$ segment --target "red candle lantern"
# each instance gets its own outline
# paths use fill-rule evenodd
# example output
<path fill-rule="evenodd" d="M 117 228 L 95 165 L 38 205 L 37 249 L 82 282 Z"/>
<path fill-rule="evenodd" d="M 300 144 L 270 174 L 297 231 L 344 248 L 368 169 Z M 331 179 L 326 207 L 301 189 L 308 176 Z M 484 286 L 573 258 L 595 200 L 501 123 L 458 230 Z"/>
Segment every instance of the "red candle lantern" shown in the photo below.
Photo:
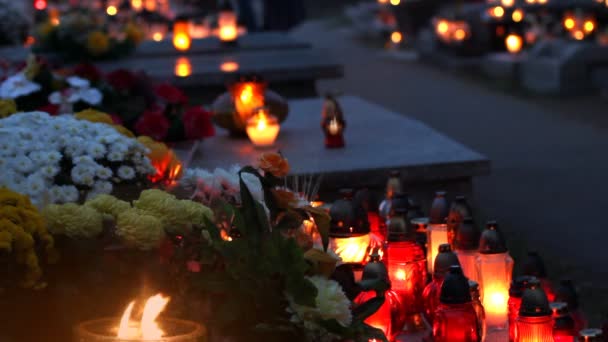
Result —
<path fill-rule="evenodd" d="M 477 342 L 481 340 L 478 331 L 478 322 L 477 315 L 473 306 L 468 281 L 459 266 L 452 266 L 441 287 L 440 303 L 437 309 L 433 326 L 433 336 L 435 342 Z"/>
<path fill-rule="evenodd" d="M 515 341 L 515 336 L 516 320 L 519 314 L 523 293 L 526 288 L 529 281 L 536 278 L 529 276 L 519 276 L 514 279 L 511 283 L 509 290 L 508 311 L 509 337 L 509 341 Z"/>
<path fill-rule="evenodd" d="M 406 318 L 406 327 L 394 327 L 394 329 L 402 329 L 408 332 L 420 331 L 426 328 L 422 314 L 424 310 L 424 303 L 422 295 L 425 287 L 427 276 L 425 255 L 421 246 L 416 243 L 415 238 L 415 232 L 406 222 L 406 217 L 407 211 L 403 208 L 395 208 L 393 215 L 387 222 L 388 234 L 386 251 L 387 255 L 387 264 L 393 291 L 399 295 Z"/>
<path fill-rule="evenodd" d="M 575 330 L 575 323 L 568 309 L 567 303 L 561 302 L 555 302 L 550 304 L 550 307 L 553 313 L 554 322 L 553 331 L 553 335 L 555 342 L 570 342 L 574 341 L 577 335 L 577 330 Z"/>
<path fill-rule="evenodd" d="M 523 268 L 523 274 L 536 277 L 540 282 L 542 287 L 546 294 L 549 301 L 551 302 L 555 301 L 555 292 L 551 283 L 547 276 L 545 264 L 542 258 L 537 252 L 532 251 L 528 253 L 526 258 L 523 263 L 522 270 Z"/>
<path fill-rule="evenodd" d="M 508 252 L 502 235 L 499 230 L 496 222 L 490 221 L 480 237 L 479 255 L 477 259 L 477 269 L 481 290 L 482 302 L 486 312 L 486 322 L 488 330 L 503 330 L 507 328 L 508 320 L 508 295 L 513 265 L 513 261 Z"/>
<path fill-rule="evenodd" d="M 568 279 L 564 279 L 560 281 L 559 285 L 556 290 L 556 295 L 555 300 L 559 302 L 563 302 L 567 303 L 570 314 L 575 322 L 575 331 L 580 331 L 587 327 L 587 320 L 585 316 L 581 310 L 579 306 L 578 296 L 574 285 L 572 281 Z"/>
<path fill-rule="evenodd" d="M 456 234 L 454 242 L 455 252 L 458 257 L 461 266 L 466 277 L 471 280 L 478 281 L 476 265 L 478 254 L 478 249 L 480 237 L 480 232 L 470 217 L 468 217 L 463 219 L 456 229 Z"/>
<path fill-rule="evenodd" d="M 341 107 L 335 98 L 331 95 L 327 95 L 323 104 L 321 126 L 325 135 L 325 144 L 326 148 L 341 148 L 345 146 L 344 135 L 344 131 L 346 124 Z"/>
<path fill-rule="evenodd" d="M 481 302 L 480 297 L 479 284 L 475 281 L 469 279 L 469 286 L 471 295 L 472 303 L 476 313 L 478 326 L 478 335 L 481 341 L 485 341 L 486 334 L 485 319 L 485 310 Z"/>
<path fill-rule="evenodd" d="M 458 228 L 465 218 L 473 218 L 473 213 L 471 208 L 467 201 L 465 196 L 460 195 L 456 197 L 452 203 L 451 202 L 449 213 L 447 218 L 448 232 L 448 241 L 452 246 L 453 250 L 455 248 L 454 242 Z M 463 269 L 467 278 L 471 279 L 469 275 L 467 274 L 466 269 Z"/>
<path fill-rule="evenodd" d="M 451 266 L 460 266 L 457 256 L 451 251 L 450 245 L 446 243 L 439 246 L 437 256 L 435 259 L 434 271 L 432 280 L 425 288 L 423 292 L 423 297 L 425 308 L 425 313 L 429 321 L 433 322 L 435 311 L 439 304 L 441 286 L 447 273 Z"/>
<path fill-rule="evenodd" d="M 439 250 L 439 246 L 446 243 L 449 243 L 448 238 L 448 228 L 446 223 L 446 219 L 449 213 L 449 208 L 446 196 L 446 192 L 441 191 L 437 192 L 430 209 L 429 225 L 427 227 L 427 265 L 429 273 L 433 274 L 434 261 Z"/>
<path fill-rule="evenodd" d="M 173 44 L 176 49 L 180 51 L 187 51 L 190 47 L 191 43 L 191 39 L 189 31 L 189 24 L 187 20 L 175 20 L 173 28 Z"/>
<path fill-rule="evenodd" d="M 392 308 L 393 304 L 397 306 L 397 310 L 401 309 L 401 305 L 395 296 L 389 294 L 390 290 L 385 293 L 379 293 L 373 290 L 364 290 L 356 297 L 354 301 L 356 305 L 361 305 L 370 300 L 379 296 L 384 296 L 385 300 L 381 307 L 364 321 L 367 324 L 375 328 L 382 330 L 386 337 L 390 339 L 392 335 L 393 327 Z M 379 255 L 375 254 L 370 257 L 368 264 L 363 268 L 362 281 L 382 280 L 389 284 L 390 282 L 387 269 L 382 262 L 381 264 Z"/>
<path fill-rule="evenodd" d="M 547 297 L 542 289 L 538 280 L 534 279 L 528 282 L 528 287 L 524 292 L 520 309 L 519 314 L 516 320 L 515 342 L 554 342 L 553 335 L 553 321 L 552 314 Z"/>

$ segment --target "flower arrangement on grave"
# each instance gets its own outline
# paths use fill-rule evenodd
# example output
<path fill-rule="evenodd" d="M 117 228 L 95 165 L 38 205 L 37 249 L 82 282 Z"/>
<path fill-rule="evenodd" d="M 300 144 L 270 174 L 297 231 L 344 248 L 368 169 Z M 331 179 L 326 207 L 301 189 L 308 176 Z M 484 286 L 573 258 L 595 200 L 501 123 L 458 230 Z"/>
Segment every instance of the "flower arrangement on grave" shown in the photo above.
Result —
<path fill-rule="evenodd" d="M 126 70 L 119 70 L 104 74 L 94 66 L 89 64 L 78 65 L 72 69 L 54 70 L 41 59 L 31 56 L 23 68 L 11 71 L 5 80 L 0 83 L 0 117 L 4 117 L 19 111 L 42 110 L 52 115 L 69 114 L 91 108 L 106 113 L 111 113 L 112 124 L 119 125 L 139 135 L 149 136 L 158 141 L 170 142 L 188 140 L 200 140 L 214 135 L 214 128 L 211 119 L 212 114 L 200 106 L 188 105 L 188 98 L 180 89 L 169 84 L 153 85 L 144 73 L 136 73 Z"/>
<path fill-rule="evenodd" d="M 0 0 L 0 46 L 9 45 L 19 45 L 23 43 L 27 37 L 30 25 L 30 22 L 23 11 L 16 6 L 16 2 L 9 0 Z"/>
<path fill-rule="evenodd" d="M 109 21 L 107 17 L 85 9 L 72 9 L 61 15 L 60 20 L 54 21 L 50 18 L 38 26 L 36 32 L 36 42 L 34 46 L 35 51 L 57 54 L 68 60 L 93 60 L 118 58 L 130 54 L 143 39 L 145 35 L 134 22 Z"/>
<path fill-rule="evenodd" d="M 0 120 L 0 169 L 3 176 L 0 182 L 14 191 L 30 196 L 32 203 L 41 206 L 47 203 L 59 203 L 76 202 L 102 194 L 111 193 L 115 186 L 144 184 L 147 176 L 155 171 L 146 155 L 147 149 L 135 139 L 124 136 L 112 127 L 104 123 L 91 122 L 70 116 L 60 116 L 54 117 L 42 112 L 26 112 L 15 114 Z"/>
<path fill-rule="evenodd" d="M 45 223 L 37 208 L 33 206 L 28 197 L 0 186 L 0 264 L 2 268 L 8 270 L 8 274 L 3 274 L 0 287 L 11 286 L 10 282 L 17 281 L 13 275 L 18 275 L 21 286 L 28 288 L 41 288 L 46 285 L 40 281 L 42 275 L 41 265 L 45 262 L 55 262 L 57 258 L 57 253 L 54 246 L 54 240 L 47 230 Z"/>
<path fill-rule="evenodd" d="M 211 205 L 216 217 L 200 234 L 205 237 L 189 248 L 197 265 L 192 282 L 200 292 L 208 294 L 212 312 L 206 319 L 215 321 L 214 327 L 224 336 L 272 340 L 321 341 L 337 341 L 347 339 L 366 341 L 371 338 L 386 340 L 382 331 L 366 325 L 363 321 L 379 308 L 383 300 L 375 299 L 354 307 L 345 293 L 344 285 L 330 278 L 340 259 L 327 250 L 330 217 L 324 210 L 299 201 L 298 195 L 282 186 L 290 165 L 280 154 L 268 153 L 261 156 L 258 167 L 246 166 L 237 172 L 238 190 L 221 191 Z M 313 220 L 323 243 L 315 246 L 312 238 L 303 229 L 304 220 Z M 204 174 L 199 170 L 199 174 L 213 180 L 225 180 L 232 179 L 232 170 L 224 175 L 222 171 Z M 260 188 L 251 186 L 245 175 L 254 176 Z M 221 193 L 239 200 L 235 203 L 227 203 Z M 382 281 L 365 284 L 370 287 L 386 286 Z M 234 184 L 226 182 L 227 188 L 232 188 Z M 185 178 L 192 175 L 187 170 Z"/>

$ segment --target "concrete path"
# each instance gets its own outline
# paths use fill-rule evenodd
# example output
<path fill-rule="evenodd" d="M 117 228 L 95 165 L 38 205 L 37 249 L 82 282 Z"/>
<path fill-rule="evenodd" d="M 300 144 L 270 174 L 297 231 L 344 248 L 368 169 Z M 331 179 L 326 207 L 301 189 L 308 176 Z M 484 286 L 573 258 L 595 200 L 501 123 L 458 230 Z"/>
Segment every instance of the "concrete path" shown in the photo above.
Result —
<path fill-rule="evenodd" d="M 585 309 L 592 313 L 592 324 L 599 324 L 599 314 L 608 307 L 608 184 L 608 104 L 597 97 L 569 99 L 525 98 L 492 89 L 486 84 L 419 62 L 391 57 L 386 53 L 355 41 L 346 29 L 333 27 L 321 22 L 310 22 L 292 32 L 297 38 L 310 40 L 316 46 L 327 49 L 333 57 L 344 63 L 345 77 L 340 80 L 319 82 L 320 90 L 338 90 L 361 97 L 422 121 L 443 133 L 485 155 L 492 161 L 492 175 L 475 180 L 475 203 L 483 217 L 498 219 L 509 238 L 516 259 L 528 249 L 539 251 L 547 259 L 553 278 L 571 277 L 580 285 Z"/>

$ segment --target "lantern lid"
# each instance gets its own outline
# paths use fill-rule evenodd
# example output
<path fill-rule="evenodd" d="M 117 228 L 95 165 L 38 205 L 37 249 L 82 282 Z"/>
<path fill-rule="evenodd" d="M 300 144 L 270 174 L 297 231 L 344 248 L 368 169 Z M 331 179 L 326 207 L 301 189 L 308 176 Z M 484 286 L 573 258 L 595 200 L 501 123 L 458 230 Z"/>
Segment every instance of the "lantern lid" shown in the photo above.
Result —
<path fill-rule="evenodd" d="M 507 252 L 506 244 L 502 235 L 502 234 L 498 228 L 498 224 L 494 221 L 489 221 L 486 226 L 486 228 L 481 234 L 479 245 L 479 253 L 484 254 L 498 254 Z"/>
<path fill-rule="evenodd" d="M 546 278 L 547 274 L 544 261 L 538 253 L 534 251 L 529 251 L 523 263 L 523 274 L 537 277 L 538 278 Z"/>
<path fill-rule="evenodd" d="M 390 283 L 388 271 L 384 263 L 379 261 L 379 255 L 377 259 L 373 259 L 373 254 L 369 262 L 364 266 L 362 274 L 362 280 L 371 280 L 378 279 L 383 280 Z"/>
<path fill-rule="evenodd" d="M 579 332 L 579 338 L 578 340 L 582 342 L 602 342 L 603 332 L 601 329 L 597 329 L 593 328 L 594 329 L 584 329 Z"/>
<path fill-rule="evenodd" d="M 393 212 L 394 214 L 391 218 L 387 220 L 387 238 L 388 242 L 410 241 L 415 239 L 415 229 L 408 225 L 405 217 L 408 211 L 403 208 L 397 208 Z"/>
<path fill-rule="evenodd" d="M 446 197 L 446 191 L 437 191 L 431 206 L 430 213 L 430 224 L 444 224 L 449 213 L 449 208 L 448 203 Z"/>
<path fill-rule="evenodd" d="M 479 246 L 480 236 L 480 232 L 474 222 L 472 218 L 466 217 L 457 228 L 456 232 L 455 241 L 454 240 L 456 250 L 477 250 Z"/>
<path fill-rule="evenodd" d="M 441 287 L 440 298 L 440 302 L 446 304 L 462 304 L 471 302 L 471 297 L 468 279 L 464 275 L 460 265 L 456 265 L 450 267 Z"/>
<path fill-rule="evenodd" d="M 557 301 L 566 302 L 571 310 L 577 310 L 579 306 L 578 297 L 575 287 L 571 279 L 562 279 L 557 287 L 556 292 L 556 296 L 555 300 Z"/>
<path fill-rule="evenodd" d="M 550 316 L 552 312 L 549 306 L 549 302 L 545 293 L 540 286 L 540 281 L 537 279 L 531 279 L 528 283 L 527 289 L 523 293 L 519 315 L 523 317 L 533 317 Z"/>
<path fill-rule="evenodd" d="M 563 302 L 553 302 L 549 304 L 554 316 L 554 317 L 566 315 L 570 312 L 569 311 L 567 303 Z"/>
<path fill-rule="evenodd" d="M 460 266 L 459 260 L 456 254 L 451 250 L 451 246 L 448 244 L 441 244 L 438 248 L 439 252 L 435 258 L 434 265 L 434 277 L 444 277 L 449 270 L 451 266 Z"/>
<path fill-rule="evenodd" d="M 514 278 L 511 282 L 509 290 L 509 296 L 519 298 L 523 297 L 523 293 L 531 279 L 535 279 L 537 278 L 531 276 L 527 276 L 523 275 L 525 276 L 519 276 Z"/>
<path fill-rule="evenodd" d="M 427 217 L 416 217 L 418 218 L 413 218 L 411 221 L 412 225 L 415 225 L 419 227 L 422 226 L 426 229 L 429 223 L 429 218 Z"/>

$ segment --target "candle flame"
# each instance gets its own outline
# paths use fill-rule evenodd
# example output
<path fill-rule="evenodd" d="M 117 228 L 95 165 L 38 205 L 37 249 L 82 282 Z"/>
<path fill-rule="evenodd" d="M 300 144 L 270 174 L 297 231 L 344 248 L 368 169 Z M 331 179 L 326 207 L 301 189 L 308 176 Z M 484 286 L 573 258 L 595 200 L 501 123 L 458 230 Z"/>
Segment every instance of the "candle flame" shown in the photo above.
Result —
<path fill-rule="evenodd" d="M 345 238 L 340 238 L 332 239 L 335 245 L 333 249 L 338 256 L 342 259 L 344 263 L 359 263 L 364 262 L 368 254 L 368 251 L 370 247 L 371 239 L 369 234 L 360 236 Z"/>
<path fill-rule="evenodd" d="M 398 280 L 405 281 L 406 279 L 406 274 L 405 270 L 401 269 L 398 269 L 395 273 L 395 278 Z"/>
<path fill-rule="evenodd" d="M 336 118 L 334 118 L 336 117 L 332 118 L 329 124 L 329 127 L 328 127 L 330 134 L 335 135 L 339 134 L 340 128 L 340 126 Z"/>
<path fill-rule="evenodd" d="M 267 128 L 268 122 L 267 116 L 264 110 L 260 110 L 258 114 L 257 129 L 258 130 L 262 131 L 266 129 Z"/>
<path fill-rule="evenodd" d="M 191 42 L 190 38 L 187 34 L 183 33 L 176 33 L 173 39 L 173 43 L 176 49 L 182 51 L 188 50 L 190 47 Z"/>
<path fill-rule="evenodd" d="M 163 38 L 163 33 L 159 32 L 155 32 L 152 37 L 154 41 L 158 42 L 162 41 L 164 37 Z"/>
<path fill-rule="evenodd" d="M 140 338 L 144 340 L 157 340 L 163 337 L 164 332 L 158 325 L 156 319 L 165 308 L 171 298 L 165 297 L 158 293 L 157 295 L 150 297 L 146 302 L 141 320 L 139 326 L 135 323 L 131 321 L 132 312 L 135 302 L 133 300 L 126 308 L 121 318 L 117 336 L 120 339 L 131 339 Z"/>

